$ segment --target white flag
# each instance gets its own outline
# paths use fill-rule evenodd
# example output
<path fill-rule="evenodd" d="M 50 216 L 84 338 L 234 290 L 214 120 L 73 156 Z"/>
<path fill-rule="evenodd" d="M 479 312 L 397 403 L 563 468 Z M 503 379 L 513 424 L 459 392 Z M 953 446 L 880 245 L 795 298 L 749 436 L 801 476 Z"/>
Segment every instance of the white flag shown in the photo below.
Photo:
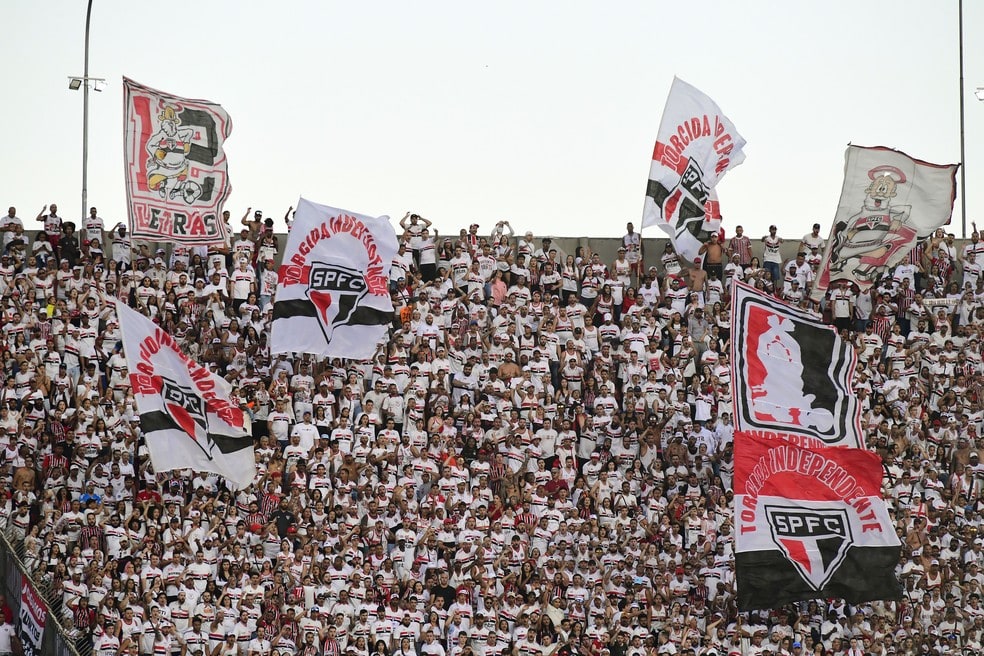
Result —
<path fill-rule="evenodd" d="M 187 468 L 220 474 L 239 490 L 253 483 L 256 471 L 252 436 L 246 431 L 243 410 L 231 404 L 229 383 L 185 355 L 170 334 L 122 302 L 116 302 L 116 310 L 121 328 L 130 381 L 135 398 L 141 425 L 155 472 Z"/>
<path fill-rule="evenodd" d="M 124 77 L 124 133 L 126 188 L 129 208 L 130 230 L 132 238 L 195 245 L 226 245 L 229 237 L 222 216 L 223 206 L 231 191 L 224 145 L 232 130 L 232 120 L 221 106 L 211 101 L 186 98 L 144 86 Z"/>
<path fill-rule="evenodd" d="M 848 280 L 865 293 L 886 272 L 904 260 L 920 241 L 927 239 L 935 230 L 949 222 L 956 193 L 956 175 L 959 164 L 937 165 L 913 158 L 903 152 L 883 147 L 852 146 L 847 148 L 844 180 L 840 199 L 830 235 L 811 296 L 815 300 L 821 300 L 831 284 L 840 280 Z"/>
<path fill-rule="evenodd" d="M 354 359 L 369 359 L 387 336 L 388 327 L 393 318 L 393 307 L 389 289 L 389 271 L 398 246 L 395 232 L 387 217 L 375 218 L 310 202 L 302 198 L 299 202 L 279 273 L 270 343 L 272 353 L 301 352 Z"/>
<path fill-rule="evenodd" d="M 712 191 L 726 171 L 744 162 L 744 139 L 714 101 L 697 89 L 675 77 L 662 117 L 652 160 L 641 227 L 658 226 L 669 235 L 678 253 L 690 260 L 696 257 L 701 244 L 712 234 L 720 230 L 720 215 L 707 206 L 709 202 L 717 203 Z"/>

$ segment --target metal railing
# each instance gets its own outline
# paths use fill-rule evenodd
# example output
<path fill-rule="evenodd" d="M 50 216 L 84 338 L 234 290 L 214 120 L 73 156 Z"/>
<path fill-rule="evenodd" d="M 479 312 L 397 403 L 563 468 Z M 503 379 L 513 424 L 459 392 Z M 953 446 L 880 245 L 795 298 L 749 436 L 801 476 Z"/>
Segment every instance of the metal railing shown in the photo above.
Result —
<path fill-rule="evenodd" d="M 14 614 L 16 624 L 19 615 L 22 593 L 26 581 L 32 586 L 41 598 L 47 616 L 38 653 L 47 656 L 91 656 L 91 646 L 81 652 L 77 649 L 78 633 L 70 621 L 66 621 L 52 609 L 59 606 L 57 597 L 60 593 L 52 589 L 50 582 L 40 580 L 29 571 L 24 562 L 24 543 L 8 531 L 0 531 L 0 578 L 3 582 L 2 592 Z"/>

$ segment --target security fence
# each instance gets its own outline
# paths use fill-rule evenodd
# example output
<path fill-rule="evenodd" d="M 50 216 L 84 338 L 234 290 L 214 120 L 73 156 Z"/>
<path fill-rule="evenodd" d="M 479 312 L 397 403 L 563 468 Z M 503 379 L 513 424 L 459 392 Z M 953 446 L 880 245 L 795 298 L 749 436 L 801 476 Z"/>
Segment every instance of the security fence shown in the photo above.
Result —
<path fill-rule="evenodd" d="M 91 646 L 86 646 L 80 651 L 76 642 L 77 635 L 70 621 L 64 621 L 51 609 L 58 606 L 55 598 L 62 593 L 53 589 L 51 585 L 30 576 L 23 560 L 23 543 L 17 540 L 8 532 L 0 531 L 0 578 L 2 582 L 2 593 L 13 612 L 15 626 L 26 656 L 91 656 Z M 84 640 L 85 645 L 91 645 L 91 641 Z"/>

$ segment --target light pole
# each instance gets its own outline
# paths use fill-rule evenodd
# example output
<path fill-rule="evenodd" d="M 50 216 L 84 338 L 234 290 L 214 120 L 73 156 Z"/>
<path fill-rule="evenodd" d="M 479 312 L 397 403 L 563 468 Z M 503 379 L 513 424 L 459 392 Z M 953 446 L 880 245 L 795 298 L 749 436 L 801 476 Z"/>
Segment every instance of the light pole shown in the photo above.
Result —
<path fill-rule="evenodd" d="M 967 224 L 966 215 L 966 194 L 967 188 L 966 184 L 965 143 L 964 69 L 963 46 L 963 0 L 958 1 L 958 25 L 959 33 L 958 37 L 959 67 L 959 111 L 960 133 L 960 179 L 961 215 L 962 237 L 967 238 L 966 228 Z M 976 98 L 980 101 L 984 101 L 984 87 L 978 87 L 975 91 Z"/>
<path fill-rule="evenodd" d="M 93 0 L 88 0 L 87 6 L 84 39 L 84 71 L 82 76 L 75 76 L 69 77 L 69 89 L 78 91 L 81 87 L 83 94 L 83 135 L 82 158 L 82 190 L 81 195 L 82 209 L 80 217 L 84 219 L 88 214 L 87 201 L 87 169 L 88 147 L 88 117 L 90 81 L 95 91 L 101 91 L 106 79 L 89 77 L 89 44 L 90 22 Z"/>
<path fill-rule="evenodd" d="M 964 79 L 963 44 L 963 0 L 958 1 L 958 27 L 959 31 L 958 40 L 959 62 L 959 110 L 960 132 L 960 186 L 962 239 L 967 237 L 966 228 L 967 224 L 966 215 L 966 183 L 965 146 Z"/>

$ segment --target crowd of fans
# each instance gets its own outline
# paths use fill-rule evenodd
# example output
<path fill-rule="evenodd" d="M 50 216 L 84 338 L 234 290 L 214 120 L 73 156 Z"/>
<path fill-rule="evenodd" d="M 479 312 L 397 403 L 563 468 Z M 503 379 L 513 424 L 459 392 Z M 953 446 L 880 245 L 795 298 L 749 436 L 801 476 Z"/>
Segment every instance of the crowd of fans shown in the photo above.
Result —
<path fill-rule="evenodd" d="M 108 230 L 95 209 L 78 227 L 49 207 L 37 215 L 44 229 L 28 235 L 14 208 L 0 222 L 4 386 L 0 390 L 0 471 L 9 484 L 0 522 L 33 578 L 50 596 L 56 618 L 77 635 L 79 648 L 103 656 L 122 654 L 253 656 L 605 656 L 979 653 L 984 635 L 982 520 L 981 403 L 984 244 L 976 236 L 961 250 L 941 230 L 867 293 L 837 285 L 819 305 L 808 300 L 823 247 L 819 224 L 790 251 L 775 229 L 754 242 L 738 228 L 730 239 L 709 238 L 696 263 L 639 236 L 630 223 L 613 262 L 584 246 L 569 254 L 502 221 L 486 234 L 476 224 L 445 237 L 417 213 L 403 216 L 391 287 L 397 313 L 387 343 L 367 362 L 270 355 L 268 341 L 280 241 L 272 221 L 249 209 L 227 248 L 160 247 L 132 241 L 122 223 Z M 898 568 L 906 600 L 849 605 L 837 600 L 817 600 L 743 614 L 735 606 L 729 291 L 735 277 L 816 312 L 856 345 L 859 363 L 854 380 L 869 446 L 885 459 L 885 493 L 905 547 Z M 174 334 L 188 354 L 227 379 L 251 420 L 258 471 L 254 485 L 237 493 L 214 474 L 188 471 L 154 473 L 143 446 L 111 299 L 124 299 Z"/>

